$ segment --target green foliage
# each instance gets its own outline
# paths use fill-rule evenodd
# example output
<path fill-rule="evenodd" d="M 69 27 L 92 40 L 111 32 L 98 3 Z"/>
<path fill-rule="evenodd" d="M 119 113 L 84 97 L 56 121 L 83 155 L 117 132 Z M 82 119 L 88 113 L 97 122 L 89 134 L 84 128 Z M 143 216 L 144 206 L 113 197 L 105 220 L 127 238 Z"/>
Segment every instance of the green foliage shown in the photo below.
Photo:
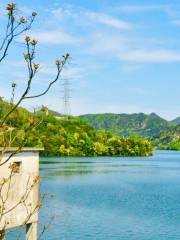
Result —
<path fill-rule="evenodd" d="M 91 114 L 79 116 L 97 129 L 104 129 L 112 132 L 120 136 L 128 136 L 137 135 L 142 136 L 146 138 L 152 142 L 154 146 L 160 149 L 176 150 L 180 150 L 179 141 L 180 143 L 180 116 L 172 121 L 167 121 L 164 119 L 153 113 L 147 115 L 143 113 L 137 114 Z"/>
<path fill-rule="evenodd" d="M 180 150 L 180 125 L 178 125 L 174 127 L 169 131 L 165 131 L 161 132 L 161 136 L 159 140 L 158 139 L 157 144 L 158 148 L 162 149 L 171 150 Z"/>
<path fill-rule="evenodd" d="M 177 140 L 173 140 L 168 146 L 167 149 L 174 150 L 180 150 L 180 139 L 175 139 Z"/>
<path fill-rule="evenodd" d="M 43 153 L 44 156 L 147 156 L 152 155 L 152 148 L 149 141 L 141 137 L 136 136 L 127 138 L 118 136 L 103 130 L 96 130 L 82 119 L 75 117 L 69 117 L 68 119 L 61 116 L 56 117 L 51 113 L 47 114 L 41 111 L 34 116 L 24 108 L 18 108 L 16 112 L 12 115 L 7 124 L 12 128 L 11 134 L 16 137 L 16 141 L 13 142 L 13 146 L 18 146 L 23 139 L 25 143 L 25 146 L 32 147 L 44 147 L 45 151 Z M 13 106 L 2 101 L 0 101 L 0 116 L 3 116 L 8 109 Z M 37 124 L 37 128 L 31 127 L 32 122 Z M 3 140 L 0 135 L 0 144 L 2 145 Z"/>
<path fill-rule="evenodd" d="M 120 136 L 124 136 L 139 135 L 147 138 L 152 141 L 153 141 L 161 136 L 161 131 L 166 131 L 170 129 L 175 126 L 175 123 L 166 121 L 166 120 L 161 118 L 157 115 L 154 113 L 147 115 L 143 113 L 133 114 L 115 114 L 107 113 L 105 114 L 90 114 L 81 116 L 79 117 L 83 119 L 86 121 L 98 130 L 100 130 L 104 129 L 112 132 Z"/>

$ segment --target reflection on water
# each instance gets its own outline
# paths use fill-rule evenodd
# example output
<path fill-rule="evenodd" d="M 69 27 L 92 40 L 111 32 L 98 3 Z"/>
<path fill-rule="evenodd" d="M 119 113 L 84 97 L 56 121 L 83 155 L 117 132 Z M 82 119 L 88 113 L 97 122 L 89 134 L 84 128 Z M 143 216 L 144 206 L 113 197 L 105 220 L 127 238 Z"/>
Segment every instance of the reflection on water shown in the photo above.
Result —
<path fill-rule="evenodd" d="M 42 239 L 55 240 L 102 240 L 106 239 L 129 240 L 180 240 L 180 153 L 177 152 L 159 151 L 153 157 L 141 158 L 42 158 L 40 168 L 43 179 L 42 184 L 42 192 L 46 192 L 55 194 L 54 198 L 47 200 L 40 214 L 40 224 L 47 223 L 51 216 L 55 217 L 54 221 Z"/>
<path fill-rule="evenodd" d="M 101 174 L 110 173 L 118 173 L 124 171 L 126 167 L 127 168 L 137 167 L 138 168 L 144 167 L 144 165 L 142 164 L 135 164 L 131 163 L 127 164 L 120 163 L 118 164 L 115 162 L 111 162 L 105 161 L 107 162 L 102 162 L 101 159 L 96 159 L 96 161 L 100 161 L 101 162 L 96 162 L 91 158 L 89 162 L 59 162 L 53 163 L 50 167 L 49 164 L 49 160 L 46 164 L 46 161 L 43 161 L 43 166 L 41 166 L 41 171 L 44 175 L 44 177 L 65 175 L 69 175 L 88 174 L 98 174 L 103 173 Z M 48 169 L 46 165 L 47 163 L 48 165 Z"/>

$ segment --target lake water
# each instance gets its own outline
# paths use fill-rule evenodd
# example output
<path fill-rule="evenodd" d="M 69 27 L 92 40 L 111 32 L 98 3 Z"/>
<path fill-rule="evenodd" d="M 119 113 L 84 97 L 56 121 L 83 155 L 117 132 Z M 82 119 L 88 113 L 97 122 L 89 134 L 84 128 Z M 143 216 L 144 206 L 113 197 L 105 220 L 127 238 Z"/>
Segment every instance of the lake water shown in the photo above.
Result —
<path fill-rule="evenodd" d="M 48 230 L 42 239 L 53 240 L 156 240 L 173 240 L 180 239 L 180 152 L 166 151 L 157 151 L 153 157 L 131 158 L 48 158 L 42 158 L 40 168 L 43 179 L 41 188 L 42 192 L 46 192 L 54 195 L 51 199 L 47 198 L 41 211 L 40 216 L 40 220 L 41 224 L 46 223 L 53 217 Z"/>

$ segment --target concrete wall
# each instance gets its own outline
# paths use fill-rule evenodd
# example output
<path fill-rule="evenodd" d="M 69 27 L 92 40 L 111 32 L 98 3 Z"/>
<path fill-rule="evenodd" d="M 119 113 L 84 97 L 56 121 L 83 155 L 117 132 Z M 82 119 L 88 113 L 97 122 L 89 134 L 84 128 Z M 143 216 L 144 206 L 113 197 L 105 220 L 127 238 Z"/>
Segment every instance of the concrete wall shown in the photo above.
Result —
<path fill-rule="evenodd" d="M 37 211 L 33 214 L 36 208 L 39 203 L 39 185 L 37 182 L 33 188 L 31 188 L 33 183 L 34 179 L 36 179 L 39 174 L 39 152 L 26 151 L 20 153 L 13 157 L 6 163 L 0 167 L 0 185 L 4 180 L 2 179 L 9 179 L 6 183 L 3 188 L 1 192 L 0 201 L 0 206 L 3 206 L 2 199 L 5 201 L 4 208 L 5 208 L 4 212 L 10 211 L 4 215 L 0 221 L 0 230 L 2 230 L 6 224 L 6 229 L 23 225 L 26 223 L 38 222 L 38 215 Z M 9 167 L 13 162 L 21 162 L 20 169 L 19 173 L 15 171 L 10 180 L 9 178 L 11 171 Z M 3 156 L 3 161 L 6 159 L 11 152 L 10 152 Z M 33 215 L 29 219 L 28 218 L 29 215 Z M 24 199 L 22 198 L 24 195 Z"/>

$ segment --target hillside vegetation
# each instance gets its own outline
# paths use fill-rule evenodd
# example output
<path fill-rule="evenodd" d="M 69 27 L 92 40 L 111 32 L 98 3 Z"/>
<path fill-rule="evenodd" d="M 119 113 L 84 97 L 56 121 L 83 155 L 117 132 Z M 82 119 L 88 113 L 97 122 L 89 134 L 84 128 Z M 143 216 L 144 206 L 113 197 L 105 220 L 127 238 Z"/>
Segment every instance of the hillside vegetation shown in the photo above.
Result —
<path fill-rule="evenodd" d="M 30 112 L 22 108 L 18 108 L 11 116 L 7 122 L 7 126 L 10 129 L 11 137 L 16 136 L 16 141 L 13 142 L 13 146 L 18 146 L 24 137 L 25 141 L 25 146 L 32 147 L 44 147 L 45 151 L 43 153 L 44 156 L 147 156 L 152 155 L 152 148 L 149 141 L 141 137 L 136 136 L 124 138 L 104 130 L 96 130 L 82 119 L 74 117 L 69 117 L 68 119 L 55 117 L 52 113 L 47 114 L 44 112 L 40 111 L 33 116 Z M 0 101 L 0 117 L 2 117 L 12 106 L 6 102 Z M 32 122 L 37 122 L 38 127 L 30 129 Z M 2 147 L 4 139 L 0 135 L 0 144 Z"/>
<path fill-rule="evenodd" d="M 83 119 L 99 130 L 101 129 L 105 129 L 122 136 L 139 135 L 146 137 L 147 137 L 152 140 L 153 140 L 160 137 L 161 133 L 161 131 L 166 131 L 171 129 L 171 127 L 175 126 L 175 124 L 171 122 L 169 122 L 164 119 L 153 113 L 149 115 L 143 113 L 135 114 L 110 114 L 106 113 L 108 114 L 91 114 L 80 116 L 81 119 Z"/>
<path fill-rule="evenodd" d="M 175 150 L 179 150 L 180 152 L 180 125 L 178 125 L 174 127 L 169 131 L 167 132 L 168 131 L 161 132 L 161 137 L 158 143 L 159 143 L 158 147 L 160 148 L 158 149 Z"/>
<path fill-rule="evenodd" d="M 86 121 L 93 126 L 98 130 L 103 129 L 110 131 L 120 136 L 125 136 L 139 135 L 144 137 L 152 141 L 153 145 L 161 149 L 165 149 L 180 150 L 180 118 L 176 118 L 176 119 L 172 121 L 168 121 L 160 117 L 156 113 L 152 113 L 148 115 L 143 113 L 133 114 L 105 114 L 88 114 L 79 117 Z"/>

